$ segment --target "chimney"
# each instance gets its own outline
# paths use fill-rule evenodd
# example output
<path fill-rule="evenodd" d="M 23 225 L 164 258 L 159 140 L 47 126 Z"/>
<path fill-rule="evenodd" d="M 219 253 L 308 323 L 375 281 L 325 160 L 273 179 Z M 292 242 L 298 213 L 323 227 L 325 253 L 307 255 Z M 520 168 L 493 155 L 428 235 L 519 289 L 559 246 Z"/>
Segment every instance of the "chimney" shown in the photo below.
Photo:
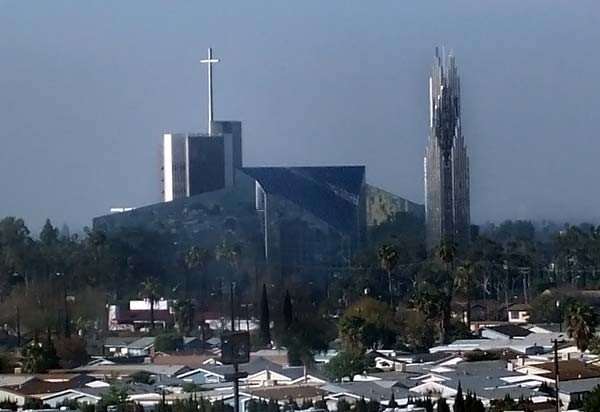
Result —
<path fill-rule="evenodd" d="M 404 362 L 394 362 L 394 370 L 400 372 L 406 372 L 406 363 Z"/>

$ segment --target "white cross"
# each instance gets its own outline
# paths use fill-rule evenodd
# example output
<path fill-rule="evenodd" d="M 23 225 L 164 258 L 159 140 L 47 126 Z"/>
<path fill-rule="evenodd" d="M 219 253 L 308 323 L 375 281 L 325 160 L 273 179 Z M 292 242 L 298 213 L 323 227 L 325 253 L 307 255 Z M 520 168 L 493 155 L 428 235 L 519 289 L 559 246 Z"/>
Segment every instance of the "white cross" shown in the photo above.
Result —
<path fill-rule="evenodd" d="M 212 75 L 212 65 L 220 61 L 219 59 L 212 59 L 212 48 L 208 48 L 208 58 L 199 61 L 208 65 L 208 131 L 209 135 L 212 135 L 213 109 L 213 98 Z"/>

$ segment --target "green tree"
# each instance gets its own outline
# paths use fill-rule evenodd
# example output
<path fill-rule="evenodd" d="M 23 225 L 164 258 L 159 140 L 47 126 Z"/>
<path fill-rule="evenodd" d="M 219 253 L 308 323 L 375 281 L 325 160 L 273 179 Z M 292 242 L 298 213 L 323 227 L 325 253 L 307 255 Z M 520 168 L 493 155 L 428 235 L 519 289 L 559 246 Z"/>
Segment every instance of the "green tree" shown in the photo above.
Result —
<path fill-rule="evenodd" d="M 394 316 L 394 311 L 390 310 L 389 306 L 382 302 L 370 297 L 363 297 L 347 309 L 338 324 L 339 334 L 346 349 L 352 351 L 361 350 L 371 348 L 379 344 L 386 346 L 390 346 L 395 344 L 397 335 L 400 327 Z"/>
<path fill-rule="evenodd" d="M 290 366 L 297 366 L 301 365 L 308 367 L 312 365 L 314 361 L 314 353 L 328 350 L 330 340 L 335 339 L 335 328 L 329 319 L 323 316 L 316 316 L 305 316 L 294 321 L 286 333 L 283 342 L 288 351 L 288 362 Z"/>
<path fill-rule="evenodd" d="M 362 398 L 355 402 L 354 407 L 354 412 L 368 412 L 368 407 L 367 402 L 363 399 L 365 398 Z"/>
<path fill-rule="evenodd" d="M 59 364 L 62 368 L 71 369 L 83 365 L 89 360 L 89 355 L 86 348 L 86 343 L 84 339 L 78 336 L 73 336 L 69 337 L 63 337 L 55 340 L 56 353 L 59 359 L 60 359 Z"/>
<path fill-rule="evenodd" d="M 466 408 L 464 396 L 463 397 L 461 382 L 459 381 L 457 392 L 455 396 L 454 406 L 453 411 L 456 412 L 469 412 Z"/>
<path fill-rule="evenodd" d="M 340 412 L 349 412 L 351 411 L 351 407 L 349 403 L 349 402 L 342 398 L 337 401 L 337 411 Z"/>
<path fill-rule="evenodd" d="M 141 284 L 141 289 L 139 293 L 140 297 L 149 301 L 150 309 L 150 316 L 151 330 L 154 330 L 155 326 L 155 304 L 160 297 L 159 289 L 159 285 L 156 279 L 152 278 L 146 278 Z"/>
<path fill-rule="evenodd" d="M 176 333 L 172 332 L 164 332 L 157 335 L 155 339 L 154 346 L 155 351 L 166 352 L 170 352 L 180 350 L 183 348 L 183 338 Z"/>
<path fill-rule="evenodd" d="M 13 279 L 13 275 L 17 274 L 21 276 L 27 288 L 30 277 L 28 272 L 33 261 L 32 250 L 34 243 L 30 236 L 29 230 L 22 219 L 12 217 L 8 217 L 0 220 L 0 293 L 5 293 L 5 290 Z"/>
<path fill-rule="evenodd" d="M 33 340 L 23 347 L 21 354 L 22 356 L 22 371 L 25 373 L 44 373 L 49 369 L 54 368 L 58 366 L 58 359 L 53 345 L 51 341 L 42 342 L 35 340 Z"/>
<path fill-rule="evenodd" d="M 464 402 L 465 406 L 465 410 L 468 412 L 485 412 L 486 410 L 482 402 L 478 399 L 474 393 L 469 392 L 466 397 Z"/>
<path fill-rule="evenodd" d="M 390 399 L 387 406 L 390 408 L 397 408 L 398 406 L 397 402 L 395 400 L 395 396 L 393 392 L 394 391 L 392 391 Z"/>
<path fill-rule="evenodd" d="M 224 241 L 222 244 L 218 245 L 215 251 L 216 260 L 225 261 L 231 268 L 234 274 L 239 271 L 241 263 L 242 253 L 241 244 L 231 244 Z"/>
<path fill-rule="evenodd" d="M 5 374 L 14 372 L 14 368 L 16 365 L 16 360 L 11 352 L 0 352 L 0 373 Z M 2 409 L 1 405 L 0 409 Z"/>
<path fill-rule="evenodd" d="M 207 249 L 196 246 L 192 246 L 186 254 L 184 259 L 188 272 L 197 272 L 200 279 L 200 286 L 201 294 L 206 288 L 206 269 L 213 256 L 213 254 Z M 189 276 L 186 275 L 186 290 L 190 291 Z M 201 295 L 200 301 L 202 302 L 203 300 Z"/>
<path fill-rule="evenodd" d="M 367 358 L 364 353 L 357 351 L 340 351 L 326 365 L 327 374 L 335 381 L 342 381 L 342 379 L 346 378 L 353 381 L 355 375 L 363 373 L 369 365 Z"/>
<path fill-rule="evenodd" d="M 283 308 L 282 313 L 283 311 L 283 326 L 284 332 L 288 330 L 292 324 L 293 320 L 293 311 L 291 298 L 288 290 L 287 289 L 284 297 Z"/>
<path fill-rule="evenodd" d="M 454 280 L 455 290 L 466 299 L 467 306 L 466 309 L 466 324 L 470 329 L 471 323 L 471 302 L 474 286 L 474 278 L 477 268 L 471 261 L 466 261 L 457 268 Z"/>
<path fill-rule="evenodd" d="M 45 245 L 52 245 L 58 241 L 58 236 L 59 230 L 51 224 L 50 219 L 46 219 L 46 221 L 40 233 L 40 241 Z"/>
<path fill-rule="evenodd" d="M 450 412 L 450 408 L 445 399 L 446 398 L 439 398 L 437 402 L 437 407 L 436 411 L 439 412 Z"/>
<path fill-rule="evenodd" d="M 424 408 L 426 412 L 434 412 L 434 407 L 433 402 L 430 397 L 428 397 L 424 399 L 417 399 L 414 404 L 419 407 Z"/>
<path fill-rule="evenodd" d="M 585 398 L 583 406 L 583 412 L 595 412 L 600 411 L 600 386 L 596 386 Z"/>
<path fill-rule="evenodd" d="M 565 319 L 566 313 L 568 309 L 574 302 L 573 298 L 557 293 L 543 293 L 530 301 L 530 323 L 562 323 Z"/>
<path fill-rule="evenodd" d="M 177 302 L 174 306 L 174 319 L 178 329 L 184 335 L 190 334 L 193 329 L 194 311 L 194 306 L 191 300 L 185 299 Z"/>
<path fill-rule="evenodd" d="M 440 329 L 440 341 L 443 344 L 448 342 L 448 328 L 451 317 L 451 304 L 453 292 L 452 278 L 454 273 L 454 263 L 457 251 L 455 243 L 450 241 L 441 241 L 438 251 L 438 255 L 440 259 L 444 264 L 446 269 L 446 277 L 442 281 L 439 288 L 439 302 L 441 310 Z"/>
<path fill-rule="evenodd" d="M 578 348 L 582 351 L 586 351 L 595 333 L 595 329 L 597 325 L 597 318 L 595 313 L 591 306 L 580 304 L 574 304 L 568 309 L 566 320 L 568 336 L 574 340 Z"/>
<path fill-rule="evenodd" d="M 4 400 L 0 401 L 0 409 L 8 410 L 17 411 L 18 407 L 17 403 L 15 400 L 14 402 L 9 400 Z"/>
<path fill-rule="evenodd" d="M 367 406 L 368 408 L 368 412 L 379 412 L 381 408 L 380 404 L 376 400 L 372 399 L 368 402 Z"/>
<path fill-rule="evenodd" d="M 419 310 L 404 310 L 401 314 L 401 318 L 403 322 L 401 331 L 398 335 L 398 343 L 402 345 L 405 349 L 414 353 L 421 353 L 425 352 L 435 344 L 436 334 L 436 325 Z"/>
<path fill-rule="evenodd" d="M 261 344 L 265 346 L 269 346 L 271 342 L 270 321 L 270 317 L 269 304 L 266 286 L 267 285 L 263 284 L 261 300 L 260 325 L 260 334 Z"/>
<path fill-rule="evenodd" d="M 135 383 L 147 384 L 151 384 L 154 383 L 154 378 L 153 380 L 152 374 L 146 371 L 137 371 L 130 376 L 131 380 Z"/>
<path fill-rule="evenodd" d="M 116 406 L 118 411 L 119 412 L 125 412 L 125 408 L 127 403 L 128 395 L 127 387 L 123 385 L 111 385 L 106 393 L 102 395 L 96 406 L 96 411 L 106 411 L 108 406 Z"/>
<path fill-rule="evenodd" d="M 387 275 L 388 285 L 388 291 L 389 295 L 390 303 L 393 307 L 394 302 L 393 299 L 393 293 L 392 274 L 394 270 L 398 263 L 399 257 L 398 253 L 394 246 L 388 244 L 384 244 L 379 248 L 377 253 L 381 268 L 385 271 Z"/>

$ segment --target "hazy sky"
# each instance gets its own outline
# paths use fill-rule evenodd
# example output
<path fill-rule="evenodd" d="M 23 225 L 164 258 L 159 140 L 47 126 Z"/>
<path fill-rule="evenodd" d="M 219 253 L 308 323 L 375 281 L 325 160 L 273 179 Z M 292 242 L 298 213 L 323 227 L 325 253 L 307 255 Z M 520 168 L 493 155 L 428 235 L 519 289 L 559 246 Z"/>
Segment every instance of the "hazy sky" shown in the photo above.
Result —
<path fill-rule="evenodd" d="M 598 219 L 600 215 L 600 188 L 598 184 L 598 161 L 600 153 L 600 1 L 546 0 L 394 1 L 247 1 L 48 1 L 0 0 L 0 215 L 19 215 L 35 229 L 49 216 L 57 225 L 67 222 L 75 229 L 114 206 L 139 206 L 160 200 L 160 141 L 164 131 L 206 131 L 206 68 L 198 63 L 210 45 L 222 62 L 215 67 L 215 119 L 243 121 L 245 165 L 281 165 L 366 164 L 368 181 L 417 202 L 423 202 L 422 161 L 428 128 L 428 77 L 434 46 L 443 44 L 454 50 L 462 77 L 463 127 L 471 160 L 472 217 L 475 222 L 513 218 Z"/>

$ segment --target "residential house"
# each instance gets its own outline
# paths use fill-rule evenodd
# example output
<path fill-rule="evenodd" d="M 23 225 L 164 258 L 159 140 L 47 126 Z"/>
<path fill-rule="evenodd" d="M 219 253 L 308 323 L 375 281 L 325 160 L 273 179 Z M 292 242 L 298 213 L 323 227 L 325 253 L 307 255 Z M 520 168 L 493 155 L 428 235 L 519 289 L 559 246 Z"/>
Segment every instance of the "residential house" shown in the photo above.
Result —
<path fill-rule="evenodd" d="M 17 391 L 4 387 L 0 387 L 0 400 L 15 403 L 18 407 L 22 407 L 26 401 L 30 397 Z"/>
<path fill-rule="evenodd" d="M 103 354 L 115 357 L 124 357 L 129 358 L 142 357 L 154 357 L 155 353 L 154 349 L 155 337 L 106 337 L 103 347 Z M 184 337 L 182 346 L 180 350 L 185 353 L 194 353 L 202 349 L 202 343 L 199 337 Z"/>
<path fill-rule="evenodd" d="M 287 385 L 305 383 L 320 384 L 325 383 L 324 379 L 312 373 L 305 373 L 304 367 L 287 367 L 263 358 L 256 358 L 251 360 L 248 364 L 243 364 L 239 366 L 239 371 L 248 373 L 248 377 L 242 380 L 245 384 L 253 386 Z M 206 365 L 178 375 L 177 377 L 186 381 L 193 382 L 197 384 L 214 383 L 224 382 L 227 374 L 233 373 L 233 367 L 230 365 Z"/>
<path fill-rule="evenodd" d="M 154 310 L 151 314 L 150 307 L 150 302 L 147 300 L 136 300 L 130 301 L 128 307 L 121 307 L 117 305 L 109 305 L 108 310 L 108 329 L 112 331 L 137 331 L 149 328 L 152 322 L 153 315 L 155 327 L 160 327 L 164 329 L 169 325 L 174 323 L 173 315 L 170 302 L 162 299 L 154 303 Z"/>
<path fill-rule="evenodd" d="M 523 327 L 512 324 L 505 324 L 496 326 L 483 328 L 480 333 L 481 333 L 481 337 L 489 339 L 523 339 L 533 332 Z"/>
<path fill-rule="evenodd" d="M 372 400 L 387 406 L 393 392 L 395 400 L 399 406 L 407 406 L 410 396 L 414 397 L 418 395 L 411 394 L 408 388 L 402 384 L 394 380 L 374 380 L 372 381 L 329 383 L 320 387 L 329 393 L 326 398 L 329 410 L 335 409 L 336 405 L 339 400 L 344 400 L 352 404 L 361 399 L 368 401 Z"/>
<path fill-rule="evenodd" d="M 431 348 L 429 352 L 447 352 L 462 353 L 475 350 L 488 351 L 495 351 L 510 350 L 521 354 L 534 355 L 545 353 L 551 351 L 554 345 L 554 341 L 567 342 L 570 340 L 566 333 L 532 333 L 520 339 L 465 339 L 457 340 L 447 345 L 443 345 Z"/>
<path fill-rule="evenodd" d="M 116 364 L 108 365 L 104 364 L 96 365 L 86 365 L 74 369 L 74 371 L 87 374 L 87 375 L 102 379 L 108 377 L 119 379 L 122 379 L 130 376 L 137 372 L 144 371 L 156 376 L 160 375 L 171 376 L 176 376 L 187 372 L 191 369 L 184 365 L 166 365 L 145 363 L 143 364 Z"/>
<path fill-rule="evenodd" d="M 508 307 L 508 322 L 516 324 L 527 324 L 529 320 L 530 316 L 530 306 L 527 304 L 513 304 Z"/>

